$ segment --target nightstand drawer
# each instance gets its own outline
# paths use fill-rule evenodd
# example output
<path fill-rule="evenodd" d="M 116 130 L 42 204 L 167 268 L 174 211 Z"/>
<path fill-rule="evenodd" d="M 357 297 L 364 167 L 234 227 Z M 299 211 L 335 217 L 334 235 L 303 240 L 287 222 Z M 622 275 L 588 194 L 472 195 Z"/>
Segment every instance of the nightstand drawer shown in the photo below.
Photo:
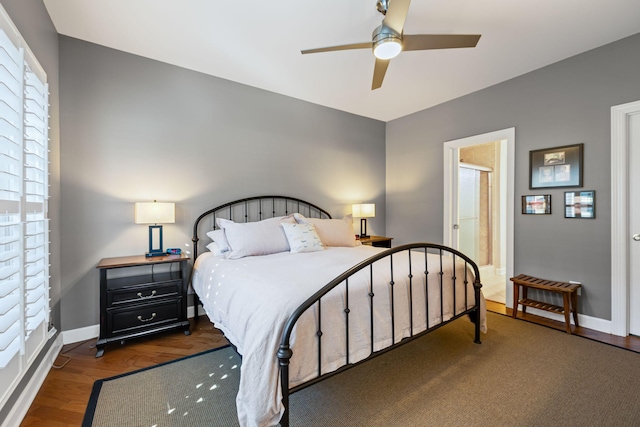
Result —
<path fill-rule="evenodd" d="M 181 288 L 182 284 L 181 280 L 173 280 L 175 281 L 148 285 L 133 286 L 120 289 L 111 289 L 107 290 L 107 308 L 120 306 L 126 304 L 136 303 L 145 301 L 146 302 L 159 298 L 173 297 L 181 295 Z"/>
<path fill-rule="evenodd" d="M 107 336 L 111 336 L 128 333 L 128 334 L 155 328 L 167 324 L 178 322 L 181 318 L 181 310 L 182 298 L 166 300 L 151 303 L 135 305 L 107 310 L 108 324 Z"/>

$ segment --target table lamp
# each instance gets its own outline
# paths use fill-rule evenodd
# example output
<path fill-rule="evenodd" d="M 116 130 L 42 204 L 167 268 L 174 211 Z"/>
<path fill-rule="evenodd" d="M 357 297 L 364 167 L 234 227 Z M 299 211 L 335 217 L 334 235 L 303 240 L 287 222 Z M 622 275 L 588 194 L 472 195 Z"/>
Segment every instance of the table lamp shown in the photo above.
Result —
<path fill-rule="evenodd" d="M 352 214 L 354 218 L 361 218 L 361 230 L 360 237 L 365 238 L 369 237 L 367 234 L 367 229 L 366 218 L 371 218 L 375 217 L 375 204 L 352 204 Z"/>
<path fill-rule="evenodd" d="M 135 202 L 135 224 L 154 224 L 149 226 L 149 250 L 145 255 L 149 257 L 165 255 L 163 248 L 163 231 L 161 223 L 175 223 L 175 203 L 159 203 L 155 201 L 153 202 Z"/>

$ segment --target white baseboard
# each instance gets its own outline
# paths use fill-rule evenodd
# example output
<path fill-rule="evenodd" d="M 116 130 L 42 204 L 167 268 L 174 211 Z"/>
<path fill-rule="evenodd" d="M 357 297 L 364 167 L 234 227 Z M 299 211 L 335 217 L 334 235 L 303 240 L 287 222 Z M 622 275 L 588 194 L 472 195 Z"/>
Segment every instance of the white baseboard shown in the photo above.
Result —
<path fill-rule="evenodd" d="M 33 375 L 11 409 L 7 417 L 1 424 L 2 427 L 19 426 L 27 413 L 51 368 L 54 362 L 61 350 L 63 345 L 63 337 L 59 334 L 36 369 Z"/>
<path fill-rule="evenodd" d="M 612 332 L 612 325 L 610 320 L 601 319 L 585 315 L 578 313 L 578 320 L 581 327 L 583 327 L 601 332 L 611 334 Z M 531 307 L 527 307 L 527 313 L 557 321 L 564 323 L 565 322 L 564 315 L 553 313 L 543 310 L 536 309 Z M 570 324 L 574 324 L 572 315 Z"/>
<path fill-rule="evenodd" d="M 64 345 L 71 344 L 87 340 L 98 337 L 100 329 L 99 325 L 93 325 L 85 327 L 66 331 L 62 331 Z"/>
<path fill-rule="evenodd" d="M 100 328 L 99 325 L 86 326 L 88 327 L 79 328 L 62 332 L 64 345 L 75 343 L 92 339 L 97 338 L 99 335 Z M 187 309 L 187 318 L 193 318 L 195 314 L 194 306 L 189 306 Z M 201 316 L 205 312 L 199 304 L 198 312 Z"/>
<path fill-rule="evenodd" d="M 189 306 L 187 309 L 187 317 L 189 318 L 193 318 L 195 314 L 195 311 L 194 306 Z M 205 313 L 201 305 L 198 305 L 198 311 L 199 315 L 201 315 L 205 314 Z"/>

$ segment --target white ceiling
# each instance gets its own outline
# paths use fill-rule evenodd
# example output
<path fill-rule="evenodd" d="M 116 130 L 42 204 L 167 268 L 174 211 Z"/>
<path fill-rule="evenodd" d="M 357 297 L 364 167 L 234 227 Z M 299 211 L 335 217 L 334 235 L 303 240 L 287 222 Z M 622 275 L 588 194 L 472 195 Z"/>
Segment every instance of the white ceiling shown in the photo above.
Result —
<path fill-rule="evenodd" d="M 483 34 L 476 48 L 404 52 L 390 63 L 382 88 L 371 91 L 374 57 L 369 49 L 301 55 L 300 50 L 327 46 L 370 41 L 373 29 L 381 23 L 383 17 L 375 8 L 376 0 L 279 0 L 274 2 L 250 0 L 44 0 L 57 31 L 68 36 L 322 105 L 383 121 L 388 121 L 481 89 L 588 50 L 640 32 L 640 0 L 413 0 L 405 23 L 404 34 Z"/>

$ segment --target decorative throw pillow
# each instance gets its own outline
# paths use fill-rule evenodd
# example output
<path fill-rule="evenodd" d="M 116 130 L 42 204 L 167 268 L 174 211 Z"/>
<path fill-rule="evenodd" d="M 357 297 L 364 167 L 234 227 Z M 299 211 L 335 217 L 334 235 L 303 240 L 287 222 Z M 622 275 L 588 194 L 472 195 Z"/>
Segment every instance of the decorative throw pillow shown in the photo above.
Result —
<path fill-rule="evenodd" d="M 207 232 L 206 235 L 214 242 L 215 242 L 220 251 L 224 253 L 230 251 L 230 248 L 226 238 L 225 233 L 223 229 L 217 229 Z"/>
<path fill-rule="evenodd" d="M 224 230 L 226 238 L 231 250 L 227 257 L 230 259 L 236 259 L 248 256 L 266 255 L 290 250 L 287 238 L 281 225 L 282 222 L 289 223 L 296 223 L 292 215 L 285 217 L 277 217 L 264 220 L 257 222 L 237 223 L 230 220 L 219 218 L 217 220 L 218 226 Z"/>
<path fill-rule="evenodd" d="M 226 257 L 226 254 L 230 251 L 222 251 L 219 246 L 216 242 L 211 242 L 206 246 L 209 251 L 213 253 L 214 256 L 219 257 Z"/>
<path fill-rule="evenodd" d="M 307 218 L 300 214 L 294 214 L 296 222 L 304 224 L 313 224 L 324 246 L 343 246 L 350 247 L 359 245 L 361 243 L 355 237 L 352 215 L 350 214 L 341 219 L 329 219 Z"/>
<path fill-rule="evenodd" d="M 317 233 L 313 224 L 281 223 L 282 226 L 286 235 L 290 248 L 290 253 L 312 252 L 324 250 L 324 247 L 320 238 Z"/>

